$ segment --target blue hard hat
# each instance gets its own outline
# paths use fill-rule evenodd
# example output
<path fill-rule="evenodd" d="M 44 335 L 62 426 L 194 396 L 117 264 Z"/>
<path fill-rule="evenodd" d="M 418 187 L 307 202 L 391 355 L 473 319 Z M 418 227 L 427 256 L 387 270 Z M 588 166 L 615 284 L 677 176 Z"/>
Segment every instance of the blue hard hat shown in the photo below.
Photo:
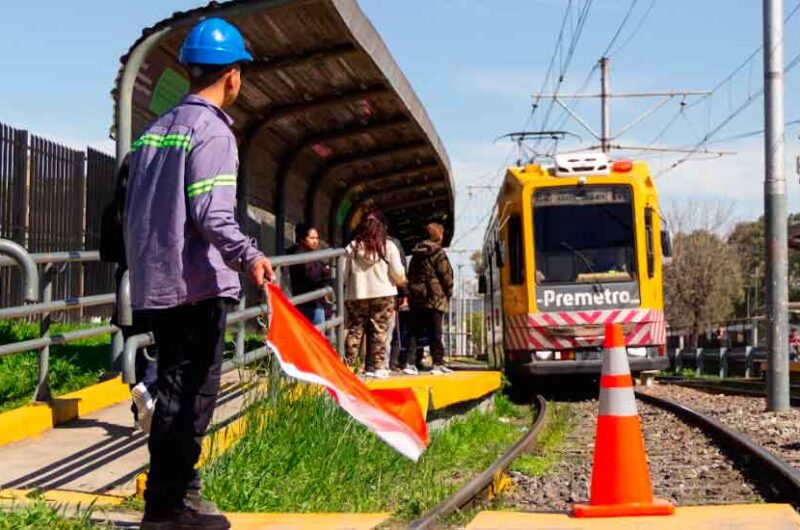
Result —
<path fill-rule="evenodd" d="M 209 18 L 198 23 L 188 34 L 181 48 L 179 59 L 182 64 L 219 65 L 225 65 L 254 60 L 252 56 L 246 49 L 244 40 L 240 32 L 235 26 L 220 18 Z"/>

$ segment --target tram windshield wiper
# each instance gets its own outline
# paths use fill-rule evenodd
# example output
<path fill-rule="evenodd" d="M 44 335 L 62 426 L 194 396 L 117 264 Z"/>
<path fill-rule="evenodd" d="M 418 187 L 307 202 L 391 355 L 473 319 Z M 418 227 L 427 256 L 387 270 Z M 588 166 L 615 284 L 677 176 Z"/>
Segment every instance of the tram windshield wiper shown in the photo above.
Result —
<path fill-rule="evenodd" d="M 573 247 L 570 244 L 563 240 L 561 240 L 560 245 L 568 250 L 573 253 L 573 255 L 578 257 L 587 267 L 592 276 L 591 277 L 591 283 L 595 288 L 604 289 L 603 284 L 597 278 L 597 273 L 594 267 L 591 262 L 584 254 Z"/>

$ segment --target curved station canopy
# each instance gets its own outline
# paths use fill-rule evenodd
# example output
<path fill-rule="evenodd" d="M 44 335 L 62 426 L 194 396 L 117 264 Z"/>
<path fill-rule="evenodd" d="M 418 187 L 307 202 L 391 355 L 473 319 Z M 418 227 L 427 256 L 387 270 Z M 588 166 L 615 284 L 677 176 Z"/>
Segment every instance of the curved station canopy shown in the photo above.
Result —
<path fill-rule="evenodd" d="M 282 253 L 290 233 L 285 226 L 304 221 L 315 225 L 331 245 L 340 245 L 365 212 L 374 207 L 386 213 L 393 233 L 408 247 L 422 237 L 422 223 L 435 220 L 445 224 L 448 243 L 453 233 L 454 193 L 447 154 L 425 110 L 371 23 L 353 0 L 236 0 L 178 13 L 146 29 L 122 59 L 115 89 L 115 131 L 119 161 L 129 150 L 132 138 L 136 138 L 150 121 L 176 103 L 188 91 L 188 79 L 178 60 L 179 49 L 190 28 L 205 17 L 222 17 L 239 26 L 256 60 L 245 68 L 243 88 L 235 105 L 227 110 L 234 120 L 240 151 L 240 207 L 249 205 L 274 215 L 276 253 Z"/>

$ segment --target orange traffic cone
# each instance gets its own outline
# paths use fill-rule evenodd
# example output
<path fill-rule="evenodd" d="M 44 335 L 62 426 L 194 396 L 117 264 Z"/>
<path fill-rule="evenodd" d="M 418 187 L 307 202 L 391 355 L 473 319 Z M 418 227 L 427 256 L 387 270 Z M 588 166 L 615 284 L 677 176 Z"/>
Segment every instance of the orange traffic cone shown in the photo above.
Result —
<path fill-rule="evenodd" d="M 590 504 L 574 504 L 571 513 L 577 517 L 606 517 L 656 515 L 670 515 L 674 513 L 674 506 L 668 502 L 654 498 L 648 470 L 639 416 L 637 412 L 633 387 L 621 324 L 607 324 L 605 331 L 604 353 L 600 386 L 599 414 L 597 424 L 590 496 Z"/>

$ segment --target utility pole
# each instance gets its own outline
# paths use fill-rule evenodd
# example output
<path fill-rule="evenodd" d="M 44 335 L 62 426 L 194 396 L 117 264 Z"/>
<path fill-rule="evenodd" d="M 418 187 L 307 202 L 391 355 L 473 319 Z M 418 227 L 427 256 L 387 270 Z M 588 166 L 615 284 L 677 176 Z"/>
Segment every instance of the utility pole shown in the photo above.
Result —
<path fill-rule="evenodd" d="M 790 409 L 788 361 L 788 248 L 786 185 L 784 172 L 783 33 L 783 0 L 763 0 L 764 63 L 765 93 L 764 105 L 765 121 L 765 244 L 768 365 L 767 384 L 767 410 L 772 411 L 785 411 Z"/>
<path fill-rule="evenodd" d="M 673 152 L 688 152 L 684 149 L 673 149 L 660 147 L 619 145 L 611 143 L 632 128 L 654 113 L 675 98 L 680 98 L 683 102 L 687 97 L 709 95 L 710 91 L 690 91 L 692 90 L 623 93 L 611 93 L 610 88 L 610 60 L 607 56 L 599 59 L 601 78 L 600 94 L 579 94 L 565 95 L 557 93 L 536 95 L 535 98 L 551 99 L 557 104 L 584 129 L 599 141 L 599 145 L 592 146 L 588 149 L 600 149 L 607 153 L 613 149 Z M 661 100 L 614 133 L 611 132 L 611 98 L 651 98 Z M 564 100 L 600 99 L 601 105 L 601 127 L 599 133 L 571 108 Z M 692 149 L 690 153 L 702 153 L 719 155 L 736 154 L 727 152 Z"/>
<path fill-rule="evenodd" d="M 601 79 L 601 136 L 600 141 L 601 145 L 601 149 L 604 153 L 608 153 L 610 149 L 609 145 L 611 140 L 610 125 L 610 110 L 609 87 L 610 83 L 609 74 L 609 58 L 605 57 L 601 57 L 600 61 Z"/>

